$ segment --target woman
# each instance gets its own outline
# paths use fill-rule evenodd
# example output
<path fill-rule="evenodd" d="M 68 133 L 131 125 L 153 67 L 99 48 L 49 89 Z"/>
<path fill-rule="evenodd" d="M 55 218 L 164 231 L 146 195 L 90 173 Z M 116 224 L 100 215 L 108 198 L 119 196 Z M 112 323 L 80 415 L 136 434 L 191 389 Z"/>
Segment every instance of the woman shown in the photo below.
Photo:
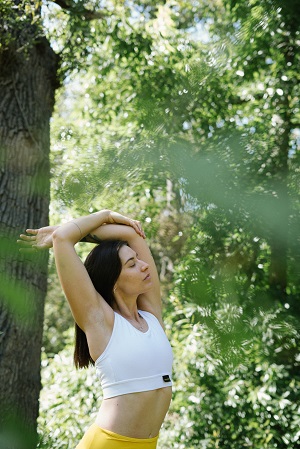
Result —
<path fill-rule="evenodd" d="M 85 367 L 92 363 L 96 365 L 96 372 L 100 379 L 103 390 L 103 400 L 95 422 L 86 433 L 76 449 L 156 449 L 159 431 L 171 402 L 171 388 L 172 350 L 163 330 L 162 309 L 159 280 L 154 261 L 145 240 L 145 236 L 139 222 L 109 210 L 103 210 L 96 213 L 82 217 L 60 226 L 42 228 L 37 230 L 27 229 L 27 235 L 21 235 L 21 243 L 29 249 L 36 250 L 53 247 L 58 276 L 76 323 L 76 341 L 74 357 L 76 367 Z M 75 252 L 74 245 L 83 240 L 98 243 L 87 257 L 85 267 Z"/>

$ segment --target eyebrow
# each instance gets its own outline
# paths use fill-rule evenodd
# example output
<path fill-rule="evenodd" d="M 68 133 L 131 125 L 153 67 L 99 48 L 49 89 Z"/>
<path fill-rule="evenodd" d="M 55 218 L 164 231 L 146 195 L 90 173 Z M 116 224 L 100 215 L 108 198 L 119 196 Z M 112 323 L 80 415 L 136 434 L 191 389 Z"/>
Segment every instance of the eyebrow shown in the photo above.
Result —
<path fill-rule="evenodd" d="M 134 256 L 130 258 L 126 261 L 124 265 L 125 265 L 130 261 L 134 260 L 138 255 L 136 252 L 136 256 Z"/>

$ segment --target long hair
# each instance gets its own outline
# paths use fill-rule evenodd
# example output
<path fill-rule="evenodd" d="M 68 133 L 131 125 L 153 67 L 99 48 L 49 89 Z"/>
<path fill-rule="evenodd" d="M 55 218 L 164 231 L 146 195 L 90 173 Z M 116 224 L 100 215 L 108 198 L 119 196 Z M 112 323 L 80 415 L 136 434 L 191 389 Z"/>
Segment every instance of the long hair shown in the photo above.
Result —
<path fill-rule="evenodd" d="M 127 242 L 116 240 L 106 240 L 94 247 L 85 260 L 84 265 L 96 290 L 112 308 L 114 298 L 113 288 L 121 272 L 122 266 L 119 255 L 119 251 L 122 246 L 127 245 Z M 95 363 L 94 362 L 90 355 L 86 335 L 82 329 L 75 322 L 75 340 L 74 361 L 76 368 L 83 368 Z"/>

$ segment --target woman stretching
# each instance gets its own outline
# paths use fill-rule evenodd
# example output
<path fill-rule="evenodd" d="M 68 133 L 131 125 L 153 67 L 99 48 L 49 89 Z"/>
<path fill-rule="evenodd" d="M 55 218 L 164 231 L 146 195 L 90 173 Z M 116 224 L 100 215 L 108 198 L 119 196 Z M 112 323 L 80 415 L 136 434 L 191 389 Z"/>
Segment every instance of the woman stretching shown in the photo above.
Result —
<path fill-rule="evenodd" d="M 171 389 L 172 351 L 163 329 L 161 296 L 158 273 L 153 259 L 145 240 L 145 236 L 139 222 L 109 210 L 102 210 L 96 213 L 82 217 L 60 226 L 42 228 L 37 230 L 27 229 L 27 235 L 21 235 L 20 243 L 32 251 L 53 247 L 58 276 L 75 320 L 76 339 L 74 357 L 76 367 L 87 367 L 90 363 L 95 365 L 97 375 L 100 379 L 103 392 L 103 400 L 96 420 L 86 432 L 76 449 L 153 449 L 157 447 L 158 434 L 171 402 Z M 83 265 L 74 248 L 75 243 L 83 240 L 98 244 L 92 249 Z"/>

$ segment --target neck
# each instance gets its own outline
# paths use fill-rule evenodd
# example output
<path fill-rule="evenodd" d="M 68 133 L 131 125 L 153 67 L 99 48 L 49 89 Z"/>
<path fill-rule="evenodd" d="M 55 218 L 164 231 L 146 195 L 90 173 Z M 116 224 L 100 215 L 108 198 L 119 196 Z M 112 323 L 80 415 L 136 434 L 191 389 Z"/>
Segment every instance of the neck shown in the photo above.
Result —
<path fill-rule="evenodd" d="M 123 302 L 116 300 L 113 306 L 113 310 L 120 314 L 121 315 L 125 318 L 138 319 L 138 311 L 136 299 L 134 303 L 130 304 L 128 304 L 122 301 Z"/>

